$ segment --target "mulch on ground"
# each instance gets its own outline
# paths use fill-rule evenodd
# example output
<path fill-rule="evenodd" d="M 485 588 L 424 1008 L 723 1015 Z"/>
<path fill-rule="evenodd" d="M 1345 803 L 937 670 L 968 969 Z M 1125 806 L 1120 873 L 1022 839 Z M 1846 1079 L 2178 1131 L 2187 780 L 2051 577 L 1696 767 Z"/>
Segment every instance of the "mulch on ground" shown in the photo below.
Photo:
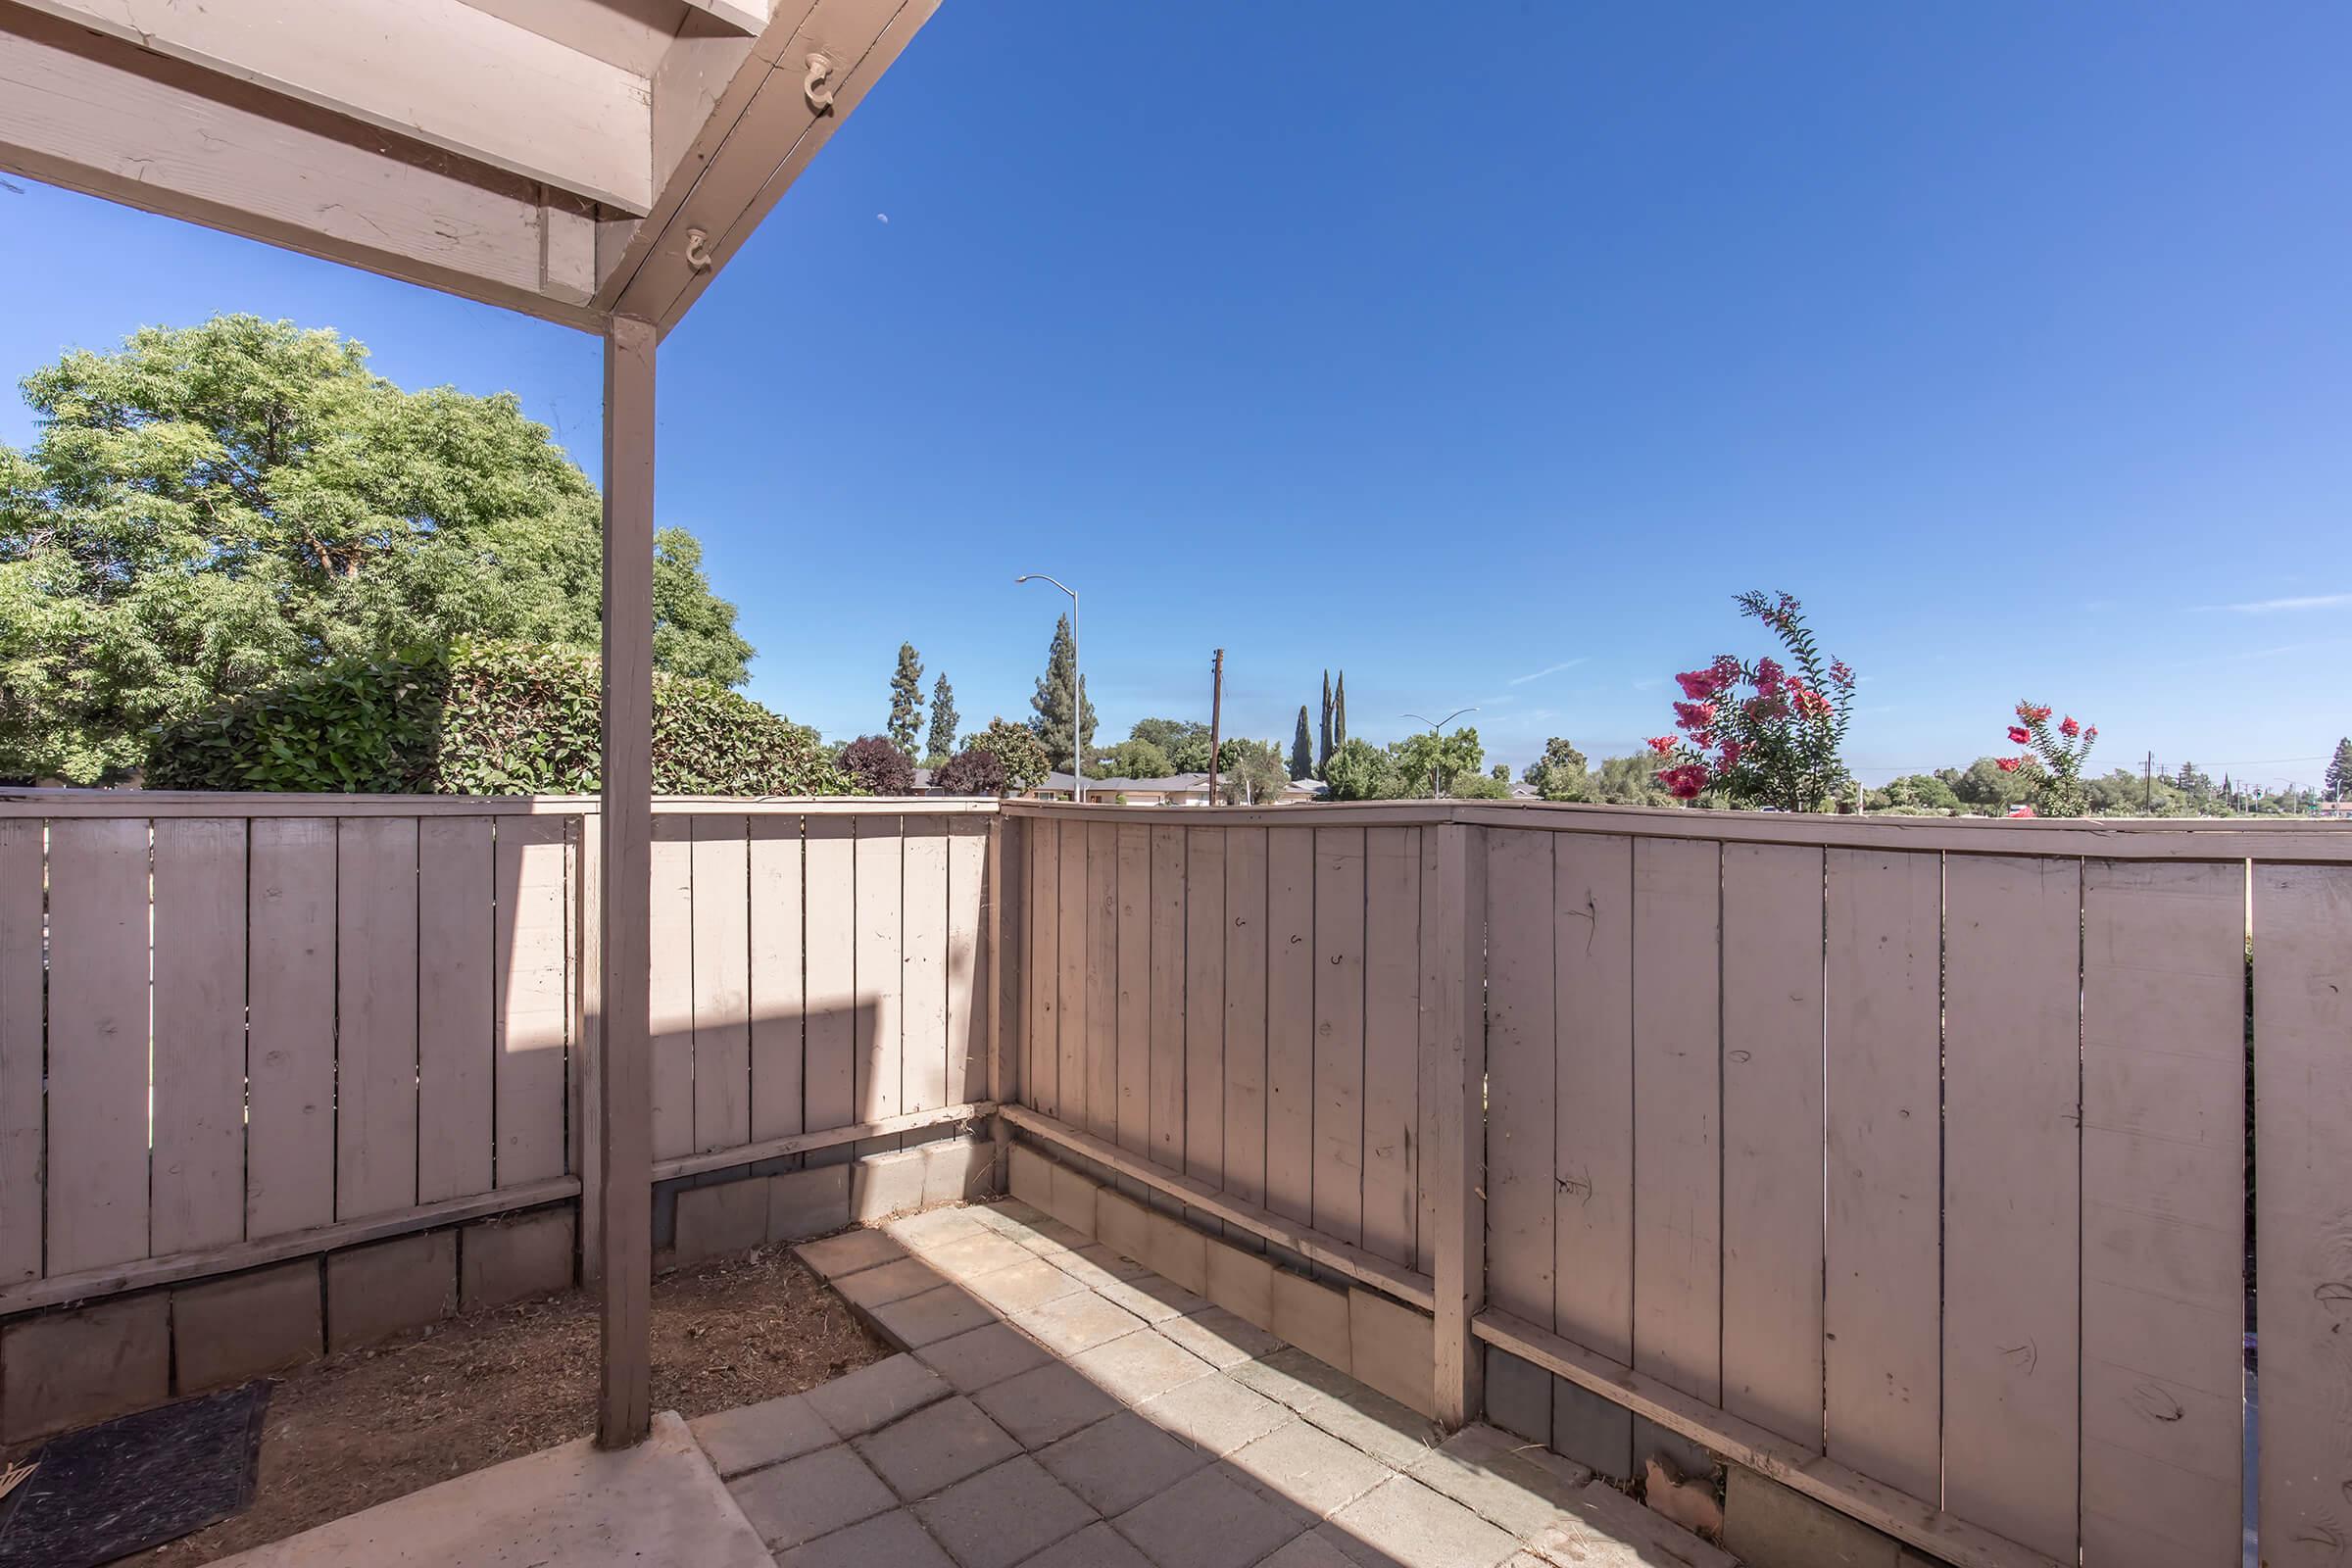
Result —
<path fill-rule="evenodd" d="M 287 1372 L 273 1393 L 262 1448 L 258 1496 L 247 1512 L 136 1559 L 186 1568 L 282 1538 L 449 1478 L 588 1435 L 593 1429 L 599 1336 L 597 1298 L 577 1291 L 446 1322 L 405 1339 L 337 1354 Z M 656 1279 L 653 1289 L 653 1407 L 691 1417 L 801 1391 L 888 1354 L 888 1349 L 808 1268 L 779 1249 L 680 1271 Z"/>

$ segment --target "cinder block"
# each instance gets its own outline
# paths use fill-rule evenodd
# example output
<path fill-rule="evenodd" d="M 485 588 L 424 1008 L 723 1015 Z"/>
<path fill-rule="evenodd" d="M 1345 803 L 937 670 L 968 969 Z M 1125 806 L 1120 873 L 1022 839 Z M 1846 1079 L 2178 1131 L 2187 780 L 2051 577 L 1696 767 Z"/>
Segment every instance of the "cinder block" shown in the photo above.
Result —
<path fill-rule="evenodd" d="M 457 1262 L 459 1238 L 453 1229 L 416 1234 L 329 1254 L 325 1260 L 328 1348 L 334 1351 L 368 1344 L 452 1316 L 458 1309 Z"/>
<path fill-rule="evenodd" d="M 461 1307 L 469 1313 L 524 1298 L 568 1290 L 573 1282 L 576 1214 L 568 1206 L 469 1225 L 463 1230 L 460 1245 Z"/>
<path fill-rule="evenodd" d="M 1271 1331 L 1280 1339 L 1344 1373 L 1351 1368 L 1351 1343 L 1348 1293 L 1322 1285 L 1303 1276 L 1279 1270 L 1273 1278 Z"/>
<path fill-rule="evenodd" d="M 858 1223 L 871 1224 L 894 1215 L 918 1210 L 924 1203 L 925 1153 L 920 1148 L 860 1155 L 852 1166 L 852 1219 Z"/>
<path fill-rule="evenodd" d="M 227 1278 L 177 1288 L 172 1292 L 176 1392 L 185 1395 L 233 1385 L 320 1355 L 323 1344 L 319 1260 L 308 1258 Z"/>
<path fill-rule="evenodd" d="M 921 1146 L 925 1158 L 924 1206 L 932 1206 L 962 1201 L 985 1193 L 995 1147 L 986 1140 L 956 1138 Z"/>
<path fill-rule="evenodd" d="M 1092 1237 L 1096 1227 L 1096 1199 L 1100 1189 L 1097 1183 L 1072 1166 L 1057 1163 L 1053 1166 L 1049 1200 L 1045 1206 L 1050 1214 L 1083 1234 Z"/>
<path fill-rule="evenodd" d="M 1828 1506 L 1739 1465 L 1728 1467 L 1724 1546 L 1750 1568 L 1898 1568 L 1902 1549 L 1897 1542 Z"/>
<path fill-rule="evenodd" d="M 1149 1255 L 1141 1259 L 1163 1278 L 1198 1295 L 1206 1295 L 1206 1238 L 1174 1214 L 1152 1213 L 1151 1217 L 1147 1246 Z"/>
<path fill-rule="evenodd" d="M 768 1179 L 765 1240 L 771 1243 L 799 1241 L 830 1233 L 848 1226 L 851 1214 L 851 1166 L 831 1165 L 779 1174 Z"/>
<path fill-rule="evenodd" d="M 1615 1482 L 1630 1480 L 1638 1464 L 1634 1454 L 1635 1416 L 1628 1408 L 1564 1378 L 1552 1378 L 1550 1449 Z"/>
<path fill-rule="evenodd" d="M 1144 1205 L 1109 1189 L 1102 1189 L 1096 1196 L 1096 1237 L 1118 1254 L 1138 1262 L 1148 1262 L 1149 1235 L 1152 1216 Z"/>
<path fill-rule="evenodd" d="M 1544 1369 L 1491 1345 L 1486 1348 L 1484 1373 L 1485 1418 L 1489 1424 L 1533 1443 L 1549 1446 L 1552 1433 L 1552 1378 Z"/>
<path fill-rule="evenodd" d="M 684 1190 L 678 1195 L 675 1237 L 676 1262 L 686 1264 L 748 1251 L 765 1242 L 768 1204 L 767 1182 L 758 1179 L 742 1179 Z"/>
<path fill-rule="evenodd" d="M 1042 1211 L 1050 1211 L 1054 1164 L 1044 1155 L 1031 1148 L 1015 1144 L 1010 1151 L 1010 1187 L 1012 1197 Z"/>
<path fill-rule="evenodd" d="M 0 1442 L 14 1443 L 72 1429 L 164 1402 L 170 1396 L 169 1297 L 159 1292 L 75 1310 L 21 1319 L 0 1330 Z"/>
<path fill-rule="evenodd" d="M 1350 1327 L 1350 1371 L 1355 1378 L 1427 1417 L 1434 1417 L 1435 1348 L 1434 1318 L 1366 1289 L 1352 1289 L 1348 1294 Z"/>
<path fill-rule="evenodd" d="M 1226 1243 L 1209 1243 L 1204 1250 L 1206 1289 L 1200 1292 L 1216 1304 L 1263 1331 L 1273 1332 L 1273 1296 L 1275 1268 L 1267 1258 Z"/>

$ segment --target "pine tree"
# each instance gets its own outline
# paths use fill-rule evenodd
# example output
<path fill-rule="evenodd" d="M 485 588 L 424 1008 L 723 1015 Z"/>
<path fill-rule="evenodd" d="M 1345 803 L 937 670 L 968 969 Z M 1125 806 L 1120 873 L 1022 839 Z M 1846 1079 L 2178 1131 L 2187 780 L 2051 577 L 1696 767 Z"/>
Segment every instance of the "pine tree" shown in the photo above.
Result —
<path fill-rule="evenodd" d="M 1332 738 L 1334 747 L 1345 745 L 1348 739 L 1345 695 L 1344 669 L 1340 674 L 1335 690 L 1333 705 Z"/>
<path fill-rule="evenodd" d="M 922 721 L 923 702 L 921 683 L 922 667 L 916 651 L 910 643 L 902 643 L 891 684 L 891 703 L 887 733 L 892 744 L 902 752 L 911 756 Z"/>
<path fill-rule="evenodd" d="M 959 719 L 949 681 L 943 670 L 937 677 L 933 689 L 925 755 L 936 758 L 946 758 L 955 752 L 956 727 Z"/>
<path fill-rule="evenodd" d="M 1076 653 L 1067 615 L 1059 616 L 1050 651 L 1047 672 L 1038 679 L 1032 701 L 1034 715 L 1029 724 L 1046 748 L 1055 768 L 1070 769 L 1075 754 L 1072 748 L 1072 681 L 1076 666 Z M 1081 676 L 1077 682 L 1077 707 L 1080 711 L 1077 746 L 1091 750 L 1097 717 Z"/>
<path fill-rule="evenodd" d="M 2193 792 L 2196 775 L 2194 764 L 2188 761 L 2182 761 L 2177 777 L 2177 783 L 2183 792 Z"/>
<path fill-rule="evenodd" d="M 1308 778 L 1313 772 L 1313 759 L 1307 708 L 1302 704 L 1298 714 L 1296 731 L 1289 761 L 1289 772 L 1294 781 Z"/>
<path fill-rule="evenodd" d="M 2352 738 L 2341 738 L 2327 770 L 2325 784 L 2326 792 L 2330 798 L 2340 801 L 2352 792 Z"/>
<path fill-rule="evenodd" d="M 1332 729 L 1333 700 L 1330 670 L 1323 671 L 1323 683 L 1315 772 L 1320 776 L 1328 763 L 1334 749 Z"/>

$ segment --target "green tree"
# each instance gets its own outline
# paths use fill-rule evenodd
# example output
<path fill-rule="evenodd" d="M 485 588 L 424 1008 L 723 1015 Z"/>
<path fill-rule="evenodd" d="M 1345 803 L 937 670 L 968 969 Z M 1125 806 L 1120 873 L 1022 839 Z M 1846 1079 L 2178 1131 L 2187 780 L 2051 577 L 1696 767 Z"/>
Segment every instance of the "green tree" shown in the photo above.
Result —
<path fill-rule="evenodd" d="M 1441 797 L 1450 792 L 1457 778 L 1480 771 L 1485 758 L 1476 727 L 1463 726 L 1446 736 L 1426 731 L 1418 732 L 1395 744 L 1390 750 L 1399 789 L 1409 796 L 1418 797 L 1427 790 Z"/>
<path fill-rule="evenodd" d="M 1874 806 L 1894 808 L 1958 810 L 1963 804 L 1949 782 L 1931 774 L 1914 774 L 1894 778 L 1881 791 L 1873 792 Z"/>
<path fill-rule="evenodd" d="M 1302 704 L 1298 710 L 1296 729 L 1289 760 L 1289 770 L 1294 780 L 1309 778 L 1315 770 L 1307 709 Z"/>
<path fill-rule="evenodd" d="M 1043 783 L 1053 767 L 1044 746 L 1030 726 L 1014 723 L 1000 716 L 992 719 L 984 733 L 964 739 L 966 748 L 986 752 L 994 756 L 1002 767 L 1007 788 L 1015 792 L 1034 788 Z"/>
<path fill-rule="evenodd" d="M 1323 676 L 1316 765 L 1318 775 L 1324 772 L 1334 752 L 1333 723 L 1333 697 L 1330 670 L 1324 669 Z"/>
<path fill-rule="evenodd" d="M 1173 769 L 1166 753 L 1150 741 L 1131 738 L 1118 744 L 1104 756 L 1103 764 L 1108 770 L 1108 776 L 1136 779 L 1166 777 Z"/>
<path fill-rule="evenodd" d="M 1206 724 L 1199 721 L 1162 717 L 1147 717 L 1136 720 L 1131 727 L 1129 739 L 1150 743 L 1171 758 L 1190 741 L 1198 737 L 1204 745 L 1208 730 Z"/>
<path fill-rule="evenodd" d="M 1080 750 L 1092 748 L 1097 717 L 1082 677 L 1076 676 L 1076 654 L 1067 614 L 1057 618 L 1056 630 L 1050 646 L 1047 670 L 1037 681 L 1031 704 L 1035 713 L 1029 723 L 1056 768 L 1070 769 Z M 1076 710 L 1075 737 L 1073 741 L 1073 707 Z"/>
<path fill-rule="evenodd" d="M 1345 693 L 1345 673 L 1341 670 L 1333 693 L 1332 739 L 1334 746 L 1344 745 L 1348 738 L 1347 714 Z"/>
<path fill-rule="evenodd" d="M 890 742 L 904 754 L 911 756 L 923 721 L 922 664 L 912 644 L 903 642 L 898 654 L 894 673 L 890 683 L 891 701 L 886 732 Z"/>
<path fill-rule="evenodd" d="M 2348 794 L 2352 794 L 2352 738 L 2341 738 L 2328 764 L 2324 781 L 2325 793 L 2328 798 L 2341 801 Z"/>
<path fill-rule="evenodd" d="M 1662 806 L 1674 804 L 1674 797 L 1657 778 L 1658 771 L 1666 764 L 1666 759 L 1655 750 L 1645 749 L 1630 756 L 1603 759 L 1592 783 L 1592 797 L 1600 803 L 1612 805 Z"/>
<path fill-rule="evenodd" d="M 1583 801 L 1590 796 L 1589 768 L 1585 756 L 1565 738 L 1553 737 L 1547 740 L 1543 756 L 1524 770 L 1523 781 L 1536 789 L 1546 801 Z"/>
<path fill-rule="evenodd" d="M 1496 762 L 1490 771 L 1493 780 L 1508 785 L 1510 781 L 1510 769 L 1507 762 Z"/>
<path fill-rule="evenodd" d="M 1393 798 L 1399 788 L 1391 755 L 1358 739 L 1334 750 L 1324 766 L 1324 779 L 1328 787 L 1328 799 L 1335 801 L 1357 801 Z"/>
<path fill-rule="evenodd" d="M 1237 737 L 1224 740 L 1218 749 L 1219 796 L 1228 805 L 1251 804 L 1262 805 L 1279 800 L 1291 780 L 1280 746 L 1270 741 L 1255 741 Z"/>
<path fill-rule="evenodd" d="M 1452 798 L 1468 800 L 1507 800 L 1511 798 L 1511 789 L 1507 776 L 1498 777 L 1493 774 L 1467 773 L 1456 778 L 1449 789 Z"/>
<path fill-rule="evenodd" d="M 25 452 L 0 445 L 0 778 L 105 782 L 140 765 L 153 727 L 342 660 L 378 661 L 477 636 L 592 650 L 600 636 L 601 520 L 596 489 L 511 393 L 479 398 L 445 387 L 411 393 L 368 371 L 365 347 L 334 332 L 228 315 L 190 328 L 142 328 L 112 352 L 72 351 L 22 383 L 37 431 Z M 711 596 L 691 535 L 669 527 L 656 535 L 654 658 L 661 670 L 739 686 L 753 650 L 734 630 L 735 607 Z"/>
<path fill-rule="evenodd" d="M 927 759 L 935 760 L 934 765 L 946 760 L 955 749 L 956 730 L 959 719 L 949 680 L 943 670 L 934 681 L 925 750 Z"/>

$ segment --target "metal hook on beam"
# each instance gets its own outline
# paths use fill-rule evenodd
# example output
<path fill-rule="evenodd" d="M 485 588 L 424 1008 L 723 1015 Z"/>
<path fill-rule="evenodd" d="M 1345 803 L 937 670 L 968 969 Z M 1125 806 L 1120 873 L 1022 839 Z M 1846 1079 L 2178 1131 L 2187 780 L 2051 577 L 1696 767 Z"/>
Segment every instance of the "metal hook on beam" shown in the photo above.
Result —
<path fill-rule="evenodd" d="M 807 61 L 807 73 L 804 79 L 804 95 L 812 114 L 821 115 L 831 112 L 834 105 L 834 94 L 830 79 L 835 66 L 827 55 L 818 52 L 809 54 Z"/>
<path fill-rule="evenodd" d="M 715 264 L 707 247 L 709 236 L 703 228 L 695 227 L 687 231 L 684 253 L 685 259 L 692 270 L 698 273 L 710 270 Z"/>

